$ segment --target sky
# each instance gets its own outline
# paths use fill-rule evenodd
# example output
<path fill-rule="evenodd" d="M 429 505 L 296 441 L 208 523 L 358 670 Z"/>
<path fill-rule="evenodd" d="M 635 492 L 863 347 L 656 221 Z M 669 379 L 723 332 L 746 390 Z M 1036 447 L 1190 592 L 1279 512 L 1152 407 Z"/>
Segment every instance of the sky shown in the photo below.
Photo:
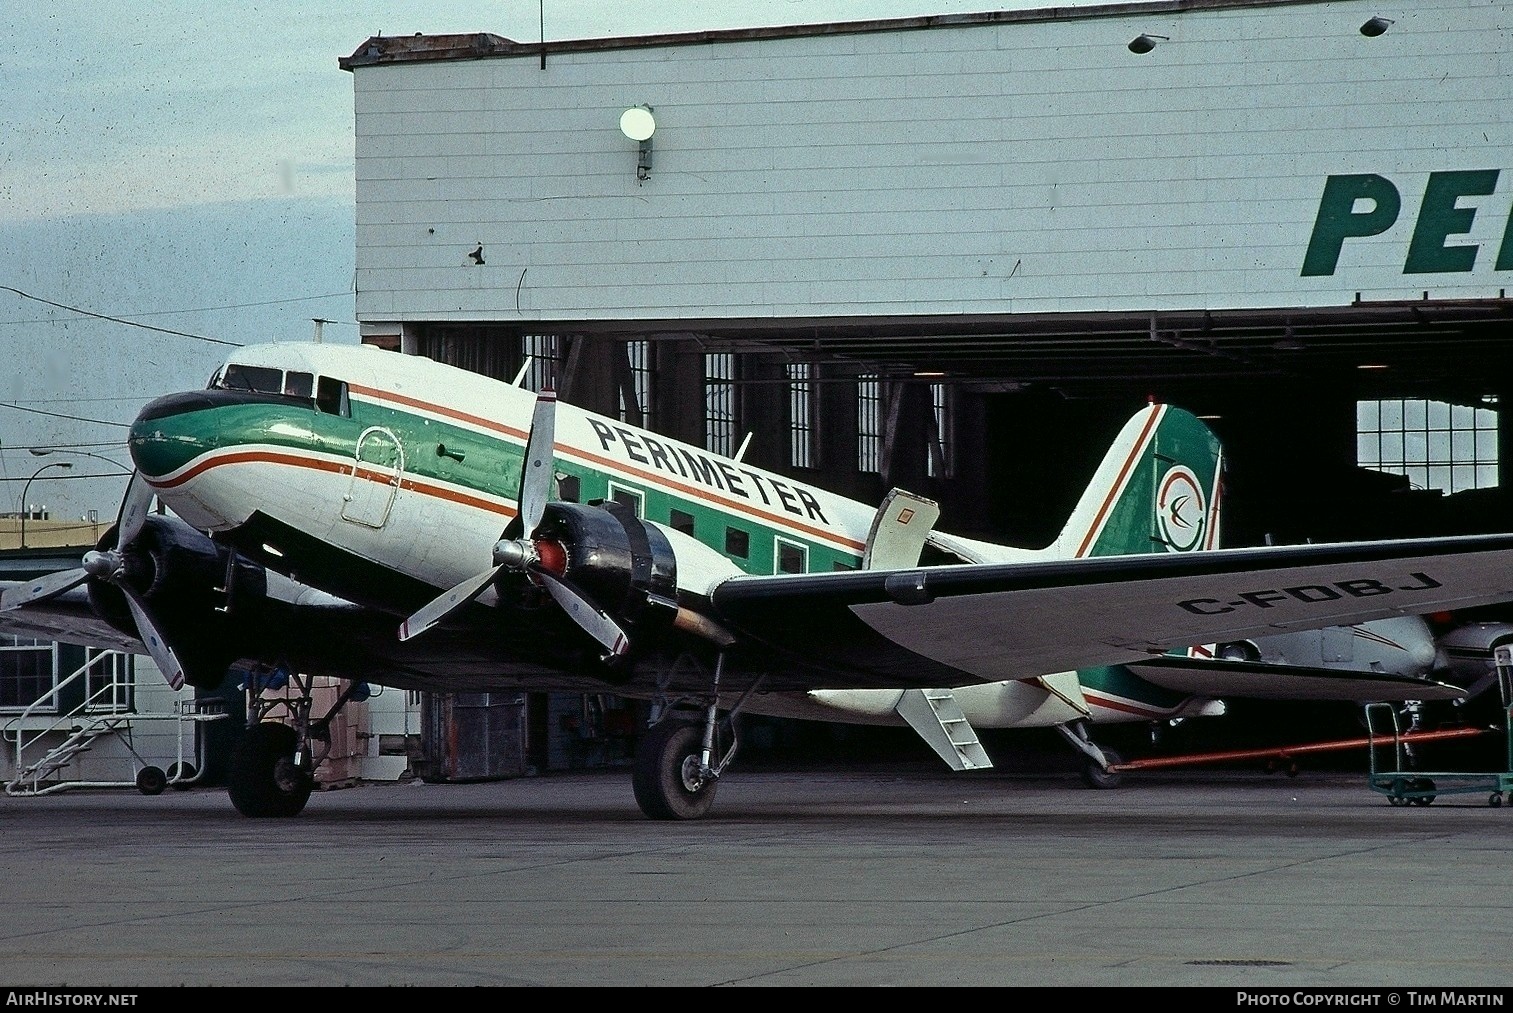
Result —
<path fill-rule="evenodd" d="M 118 3 L 41 1 L 0 8 L 0 342 L 0 512 L 19 510 L 21 489 L 31 480 L 27 500 L 57 518 L 114 517 L 131 467 L 123 443 L 127 424 L 142 404 L 161 394 L 201 387 L 232 346 L 261 341 L 308 340 L 320 319 L 322 340 L 356 342 L 352 77 L 337 64 L 371 36 L 487 32 L 522 41 L 621 36 L 1047 6 L 1042 3 L 945 0 L 644 0 L 636 5 L 593 0 L 530 0 L 328 3 L 268 2 L 228 5 L 168 0 L 123 11 Z"/>

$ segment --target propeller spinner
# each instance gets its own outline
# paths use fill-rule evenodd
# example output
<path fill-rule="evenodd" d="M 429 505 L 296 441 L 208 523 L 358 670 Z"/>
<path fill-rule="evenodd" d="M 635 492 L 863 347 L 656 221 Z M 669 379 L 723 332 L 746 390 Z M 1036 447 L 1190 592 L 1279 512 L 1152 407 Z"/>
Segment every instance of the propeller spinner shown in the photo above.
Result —
<path fill-rule="evenodd" d="M 580 627 L 596 639 L 610 656 L 620 657 L 629 649 L 629 639 L 619 625 L 565 578 L 566 552 L 556 540 L 541 537 L 540 531 L 553 481 L 552 459 L 555 440 L 556 393 L 545 389 L 538 396 L 525 449 L 517 501 L 522 534 L 519 538 L 501 538 L 492 549 L 493 566 L 448 590 L 400 623 L 399 639 L 405 642 L 427 631 L 483 593 L 506 570 L 529 574 Z"/>

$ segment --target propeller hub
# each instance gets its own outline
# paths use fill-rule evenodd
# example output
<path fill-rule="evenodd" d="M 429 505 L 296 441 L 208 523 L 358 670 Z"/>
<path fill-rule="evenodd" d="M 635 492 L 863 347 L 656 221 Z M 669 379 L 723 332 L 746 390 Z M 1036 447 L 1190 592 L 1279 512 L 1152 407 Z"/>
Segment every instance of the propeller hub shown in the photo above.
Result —
<path fill-rule="evenodd" d="M 499 540 L 493 548 L 493 558 L 495 565 L 515 570 L 523 570 L 533 561 L 534 553 L 531 543 L 525 540 Z"/>
<path fill-rule="evenodd" d="M 91 576 L 101 580 L 114 581 L 120 576 L 124 563 L 124 559 L 118 551 L 91 551 L 84 554 L 82 561 L 82 566 Z"/>

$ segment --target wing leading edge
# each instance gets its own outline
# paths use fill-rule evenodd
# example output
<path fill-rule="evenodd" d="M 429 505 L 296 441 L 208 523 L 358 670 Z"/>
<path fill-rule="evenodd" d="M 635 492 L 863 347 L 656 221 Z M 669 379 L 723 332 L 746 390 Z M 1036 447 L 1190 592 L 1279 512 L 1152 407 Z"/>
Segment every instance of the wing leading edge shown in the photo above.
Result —
<path fill-rule="evenodd" d="M 1513 600 L 1513 534 L 1413 540 L 1215 550 L 1211 551 L 786 576 L 733 578 L 716 587 L 711 600 L 723 621 L 759 643 L 812 663 L 895 672 L 904 686 L 935 677 L 939 686 L 1023 678 L 1093 666 L 1131 663 L 1186 646 Z"/>

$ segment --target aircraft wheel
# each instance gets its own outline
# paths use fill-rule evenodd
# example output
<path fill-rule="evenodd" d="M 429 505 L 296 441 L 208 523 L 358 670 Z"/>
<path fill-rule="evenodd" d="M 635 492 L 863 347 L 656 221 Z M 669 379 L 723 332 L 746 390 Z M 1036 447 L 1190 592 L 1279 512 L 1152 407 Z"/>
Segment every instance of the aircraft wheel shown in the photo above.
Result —
<path fill-rule="evenodd" d="M 169 786 L 176 790 L 186 791 L 192 786 L 191 782 L 197 775 L 197 770 L 193 764 L 187 762 L 181 763 L 176 762 L 167 769 L 167 778 Z"/>
<path fill-rule="evenodd" d="M 283 724 L 262 722 L 248 727 L 233 754 L 228 781 L 228 793 L 235 808 L 243 815 L 254 818 L 295 816 L 303 810 L 314 787 L 313 778 L 294 764 L 293 755 L 298 736 L 293 728 Z"/>
<path fill-rule="evenodd" d="M 161 794 L 167 786 L 168 778 L 163 770 L 155 766 L 144 766 L 137 774 L 135 778 L 135 784 L 138 790 L 144 795 L 153 796 Z"/>
<path fill-rule="evenodd" d="M 688 820 L 700 818 L 708 812 L 715 797 L 717 782 L 712 778 L 701 782 L 698 771 L 699 757 L 702 746 L 702 727 L 697 724 L 667 719 L 649 729 L 638 745 L 633 769 L 633 791 L 639 806 L 648 818 L 659 820 Z"/>
<path fill-rule="evenodd" d="M 1082 775 L 1085 784 L 1089 787 L 1102 790 L 1118 788 L 1123 784 L 1123 773 L 1105 771 L 1095 763 L 1090 761 L 1083 766 Z M 1122 763 L 1123 757 L 1111 749 L 1101 748 L 1102 752 L 1111 765 Z"/>

